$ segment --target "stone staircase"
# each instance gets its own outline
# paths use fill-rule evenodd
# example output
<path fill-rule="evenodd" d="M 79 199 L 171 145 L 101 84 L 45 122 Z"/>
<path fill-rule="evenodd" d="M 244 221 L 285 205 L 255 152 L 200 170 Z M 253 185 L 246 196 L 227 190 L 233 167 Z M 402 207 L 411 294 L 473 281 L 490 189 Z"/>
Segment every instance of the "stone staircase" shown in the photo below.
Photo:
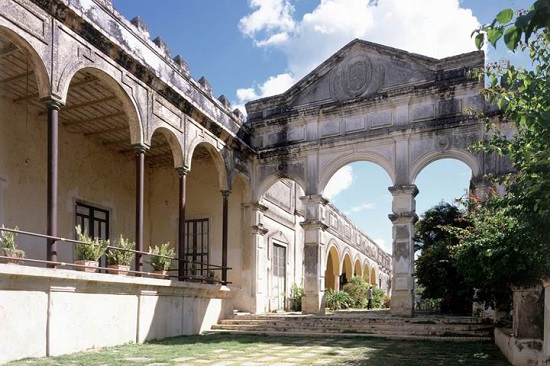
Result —
<path fill-rule="evenodd" d="M 386 313 L 363 312 L 365 313 L 338 313 L 330 315 L 278 314 L 255 315 L 249 314 L 235 314 L 232 318 L 223 320 L 213 326 L 210 332 L 220 333 L 245 334 L 320 336 L 353 336 L 376 337 L 404 340 L 421 340 L 463 342 L 492 341 L 492 324 L 486 323 L 478 318 L 459 316 L 448 316 L 422 315 L 411 318 L 401 318 L 393 317 Z"/>

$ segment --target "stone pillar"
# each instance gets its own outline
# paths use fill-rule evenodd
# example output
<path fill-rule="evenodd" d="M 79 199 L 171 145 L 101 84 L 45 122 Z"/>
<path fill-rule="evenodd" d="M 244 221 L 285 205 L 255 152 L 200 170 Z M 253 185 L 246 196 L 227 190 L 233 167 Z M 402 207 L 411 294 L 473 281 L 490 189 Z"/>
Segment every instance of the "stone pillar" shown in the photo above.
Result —
<path fill-rule="evenodd" d="M 136 243 L 134 248 L 138 251 L 143 251 L 144 249 L 143 227 L 144 223 L 144 181 L 145 157 L 146 147 L 140 144 L 136 144 L 134 147 L 135 151 L 136 173 L 136 219 L 135 228 L 136 232 L 135 237 Z M 143 254 L 139 253 L 136 253 L 135 260 L 135 271 L 143 271 Z M 136 276 L 140 276 L 138 273 Z"/>
<path fill-rule="evenodd" d="M 550 278 L 546 278 L 543 280 L 544 294 L 544 318 L 543 341 L 543 360 L 549 363 L 550 359 Z"/>
<path fill-rule="evenodd" d="M 179 177 L 179 207 L 178 230 L 178 272 L 179 280 L 183 282 L 183 277 L 187 274 L 185 273 L 187 265 L 185 251 L 186 219 L 185 215 L 186 201 L 186 178 L 189 171 L 187 168 L 182 167 L 177 169 Z"/>
<path fill-rule="evenodd" d="M 310 314 L 324 314 L 325 310 L 324 286 L 324 276 L 323 265 L 324 255 L 323 232 L 329 227 L 324 222 L 324 206 L 329 202 L 319 194 L 301 197 L 305 210 L 305 221 L 301 222 L 300 224 L 304 230 L 304 290 L 305 294 L 302 300 L 302 312 Z"/>
<path fill-rule="evenodd" d="M 539 286 L 525 287 L 512 287 L 513 295 L 513 333 L 516 338 L 540 339 L 542 337 L 543 327 L 543 311 L 542 286 L 538 285 Z"/>
<path fill-rule="evenodd" d="M 227 190 L 221 191 L 223 199 L 222 227 L 222 284 L 227 284 L 227 274 L 228 252 L 228 198 L 231 191 Z"/>
<path fill-rule="evenodd" d="M 48 132 L 47 169 L 47 235 L 57 237 L 57 218 L 58 196 L 58 116 L 61 105 L 58 101 L 49 98 L 43 100 L 47 107 Z M 47 261 L 57 261 L 57 247 L 56 240 L 47 239 Z M 56 267 L 51 264 L 47 267 Z"/>
<path fill-rule="evenodd" d="M 393 270 L 392 291 L 391 314 L 395 316 L 400 316 L 409 317 L 413 316 L 414 302 L 414 298 L 413 294 L 414 284 L 413 274 L 414 268 L 414 250 L 413 246 L 414 224 L 418 218 L 415 211 L 415 197 L 418 193 L 418 188 L 414 185 L 401 185 L 388 188 L 393 195 L 392 212 L 389 217 L 393 224 L 392 237 L 393 235 Z"/>
<path fill-rule="evenodd" d="M 266 298 L 268 294 L 265 277 L 266 273 L 266 259 L 267 261 L 266 250 L 265 236 L 268 232 L 268 229 L 264 227 L 263 222 L 264 214 L 268 209 L 268 207 L 256 202 L 249 205 L 251 215 L 252 251 L 251 255 L 252 259 L 252 263 L 250 264 L 252 276 L 251 287 L 251 294 L 253 298 L 253 311 L 256 313 L 263 313 L 266 309 Z"/>

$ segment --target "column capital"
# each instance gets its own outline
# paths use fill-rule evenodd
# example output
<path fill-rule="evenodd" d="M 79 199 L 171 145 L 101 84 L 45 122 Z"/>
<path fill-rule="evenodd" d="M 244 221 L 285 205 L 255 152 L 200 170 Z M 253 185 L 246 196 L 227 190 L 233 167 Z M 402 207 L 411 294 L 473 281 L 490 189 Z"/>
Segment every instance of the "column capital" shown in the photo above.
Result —
<path fill-rule="evenodd" d="M 229 196 L 231 194 L 231 190 L 222 190 L 220 191 L 222 195 L 224 198 Z"/>
<path fill-rule="evenodd" d="M 329 226 L 324 223 L 320 220 L 308 220 L 300 222 L 300 226 L 305 230 L 312 230 L 319 229 L 323 231 L 327 230 Z"/>
<path fill-rule="evenodd" d="M 250 202 L 243 205 L 245 207 L 255 211 L 265 212 L 269 209 L 268 206 L 264 205 L 258 201 L 256 202 Z"/>
<path fill-rule="evenodd" d="M 182 176 L 186 176 L 190 171 L 191 170 L 187 167 L 177 167 L 176 170 L 180 177 Z"/>
<path fill-rule="evenodd" d="M 134 150 L 136 154 L 145 153 L 149 148 L 149 147 L 145 145 L 140 143 L 135 143 L 137 144 L 133 144 L 132 147 Z"/>
<path fill-rule="evenodd" d="M 314 195 L 309 195 L 301 196 L 300 199 L 304 204 L 320 204 L 324 206 L 329 203 L 329 200 L 325 198 L 320 194 L 316 194 Z"/>
<path fill-rule="evenodd" d="M 394 224 L 405 223 L 410 223 L 410 222 L 414 223 L 419 220 L 418 219 L 418 215 L 414 212 L 403 212 L 395 213 L 396 212 L 389 214 L 388 217 Z"/>
<path fill-rule="evenodd" d="M 44 105 L 45 104 L 48 109 L 54 109 L 58 110 L 65 104 L 60 101 L 50 96 L 47 97 L 43 98 L 42 97 L 41 101 Z"/>
<path fill-rule="evenodd" d="M 416 185 L 412 184 L 408 185 L 398 185 L 387 188 L 394 197 L 398 195 L 404 194 L 408 194 L 413 196 L 414 198 L 419 192 L 419 191 Z"/>
<path fill-rule="evenodd" d="M 252 232 L 253 234 L 257 234 L 262 236 L 266 235 L 269 231 L 268 229 L 263 226 L 263 224 L 259 223 L 260 224 L 251 226 Z"/>

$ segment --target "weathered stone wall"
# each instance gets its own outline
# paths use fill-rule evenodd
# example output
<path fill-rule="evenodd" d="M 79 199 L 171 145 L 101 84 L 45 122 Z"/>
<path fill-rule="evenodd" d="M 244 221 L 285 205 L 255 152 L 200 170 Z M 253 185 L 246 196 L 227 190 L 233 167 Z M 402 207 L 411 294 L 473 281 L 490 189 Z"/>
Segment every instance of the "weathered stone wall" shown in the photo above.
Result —
<path fill-rule="evenodd" d="M 0 344 L 0 363 L 28 357 L 39 357 L 60 355 L 90 349 L 175 336 L 197 334 L 208 329 L 220 319 L 229 316 L 233 308 L 230 297 L 232 293 L 228 288 L 217 285 L 175 282 L 164 280 L 86 273 L 73 271 L 35 268 L 0 263 L 0 335 L 3 340 Z"/>

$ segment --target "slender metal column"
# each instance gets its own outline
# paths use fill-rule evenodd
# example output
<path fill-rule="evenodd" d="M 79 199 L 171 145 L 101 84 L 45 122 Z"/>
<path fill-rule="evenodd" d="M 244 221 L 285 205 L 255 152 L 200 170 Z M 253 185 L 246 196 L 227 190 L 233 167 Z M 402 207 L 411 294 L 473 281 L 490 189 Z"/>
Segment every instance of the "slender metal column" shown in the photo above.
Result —
<path fill-rule="evenodd" d="M 223 206 L 222 229 L 222 283 L 225 284 L 227 283 L 227 273 L 228 251 L 228 197 L 231 192 L 232 191 L 226 190 L 221 191 L 223 198 Z"/>
<path fill-rule="evenodd" d="M 185 260 L 185 244 L 186 226 L 185 224 L 186 220 L 185 216 L 186 198 L 186 177 L 189 169 L 181 167 L 183 168 L 176 168 L 179 175 L 179 217 L 178 240 L 178 256 L 179 260 L 178 267 L 178 272 L 179 280 L 182 281 L 185 275 L 187 264 Z"/>
<path fill-rule="evenodd" d="M 140 251 L 144 251 L 143 234 L 144 210 L 144 183 L 145 157 L 146 147 L 137 143 L 134 147 L 136 154 L 136 226 L 136 233 L 135 237 L 136 243 L 136 250 Z M 136 253 L 135 260 L 135 271 L 143 271 L 143 255 L 139 253 Z"/>
<path fill-rule="evenodd" d="M 48 127 L 47 180 L 47 235 L 52 236 L 57 236 L 57 217 L 58 195 L 58 116 L 61 103 L 52 99 L 46 99 L 42 101 L 47 105 Z M 55 239 L 47 239 L 47 261 L 57 261 L 57 244 Z M 55 265 L 48 265 L 48 267 L 55 267 Z"/>

